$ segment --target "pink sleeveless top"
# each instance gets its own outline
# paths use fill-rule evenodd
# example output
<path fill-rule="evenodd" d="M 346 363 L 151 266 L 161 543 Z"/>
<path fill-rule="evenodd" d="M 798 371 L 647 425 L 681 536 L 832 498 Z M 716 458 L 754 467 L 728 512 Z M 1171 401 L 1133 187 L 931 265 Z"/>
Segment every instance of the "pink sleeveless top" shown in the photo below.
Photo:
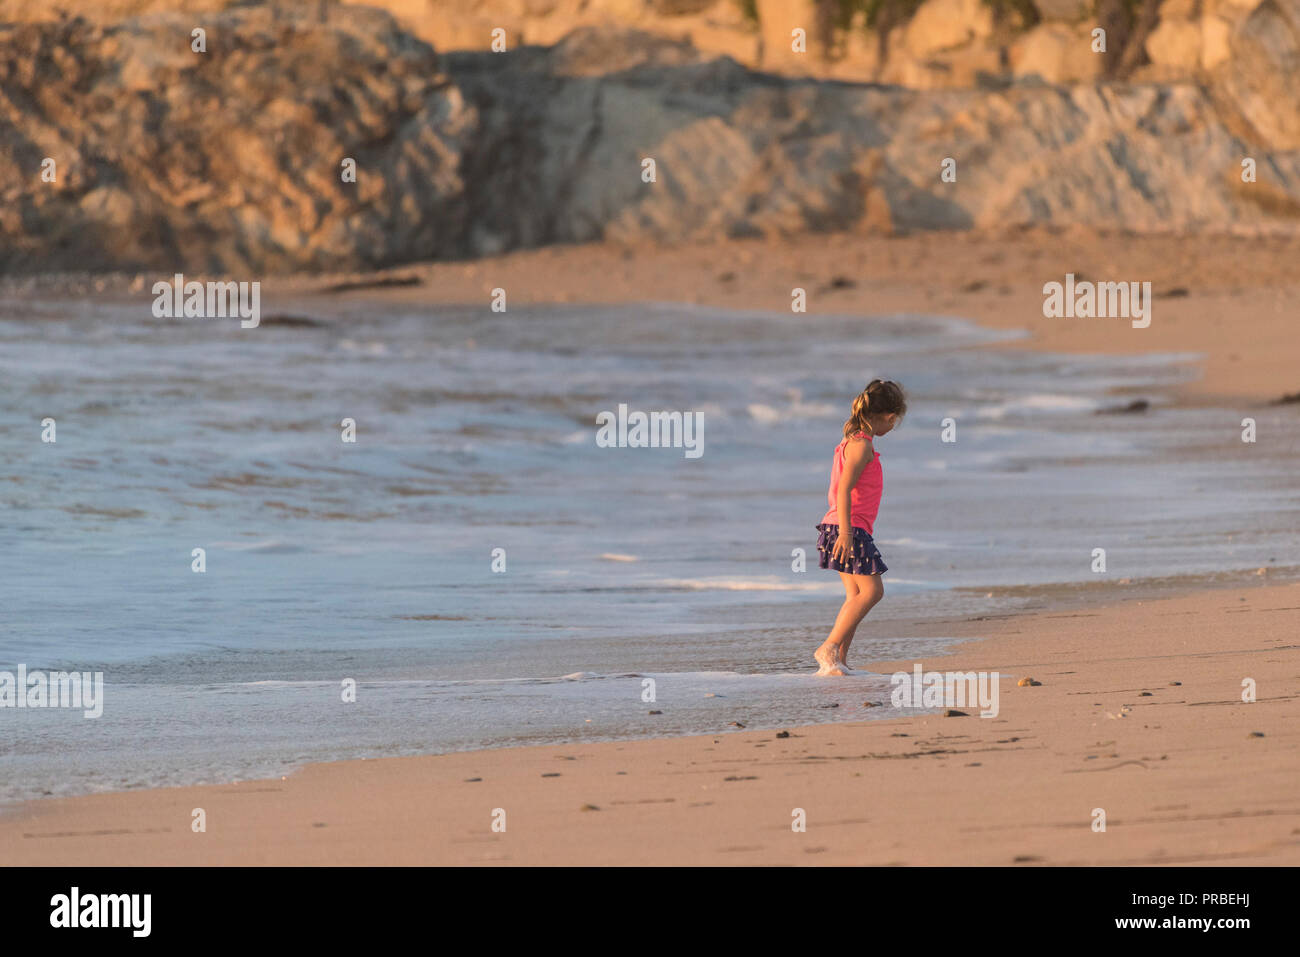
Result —
<path fill-rule="evenodd" d="M 878 512 L 883 490 L 883 474 L 878 454 L 872 446 L 873 457 L 866 465 L 851 493 L 850 518 L 852 525 L 864 529 L 868 534 L 872 533 L 874 521 Z M 829 508 L 821 524 L 839 525 L 838 495 L 841 478 L 844 472 L 844 455 L 848 440 L 846 437 L 835 449 L 828 493 Z"/>

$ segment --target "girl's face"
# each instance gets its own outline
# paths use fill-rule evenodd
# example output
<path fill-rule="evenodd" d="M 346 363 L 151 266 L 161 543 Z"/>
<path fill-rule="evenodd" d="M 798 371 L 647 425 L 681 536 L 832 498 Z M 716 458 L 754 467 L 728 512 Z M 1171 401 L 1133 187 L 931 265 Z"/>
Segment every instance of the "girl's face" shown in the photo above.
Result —
<path fill-rule="evenodd" d="M 898 417 L 896 413 L 890 413 L 877 416 L 868 416 L 868 420 L 872 428 L 873 434 L 878 437 L 886 434 L 891 431 L 896 426 Z"/>

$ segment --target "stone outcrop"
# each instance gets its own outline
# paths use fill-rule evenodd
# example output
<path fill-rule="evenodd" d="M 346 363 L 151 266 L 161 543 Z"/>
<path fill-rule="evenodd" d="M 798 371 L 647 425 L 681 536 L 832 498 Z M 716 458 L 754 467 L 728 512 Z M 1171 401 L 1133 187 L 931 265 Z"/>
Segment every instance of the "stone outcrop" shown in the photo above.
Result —
<path fill-rule="evenodd" d="M 1300 0 L 1266 0 L 1246 16 L 1226 41 L 1229 52 L 1216 66 L 1215 79 L 1217 99 L 1226 114 L 1240 118 L 1236 129 L 1243 136 L 1282 150 L 1300 150 Z"/>
<path fill-rule="evenodd" d="M 306 13 L 342 3 L 388 10 L 405 30 L 442 51 L 488 50 L 497 30 L 510 51 L 523 46 L 553 46 L 577 28 L 633 30 L 688 44 L 706 56 L 727 56 L 744 65 L 780 74 L 906 85 L 919 89 L 964 88 L 999 78 L 1037 76 L 1048 82 L 1087 82 L 1096 77 L 1130 77 L 1157 82 L 1205 82 L 1208 73 L 1234 55 L 1231 41 L 1240 23 L 1265 0 L 1162 0 L 1153 18 L 1147 0 L 926 0 L 914 4 L 876 5 L 877 18 L 868 23 L 866 1 L 845 5 L 814 0 L 277 0 Z M 216 12 L 247 6 L 255 0 L 0 0 L 0 23 L 57 20 L 60 10 L 108 24 L 132 16 L 172 12 L 190 19 L 194 27 Z M 1108 53 L 1093 54 L 1089 32 L 1100 25 L 1108 30 Z M 791 32 L 799 28 L 806 36 L 805 52 L 791 50 Z M 832 26 L 825 15 L 832 8 L 853 13 Z"/>
<path fill-rule="evenodd" d="M 605 28 L 575 30 L 556 46 L 439 55 L 381 10 L 329 4 L 315 10 L 242 7 L 207 15 L 208 53 L 191 52 L 192 16 L 161 14 L 104 25 L 72 20 L 0 28 L 0 265 L 6 271 L 106 269 L 244 273 L 353 270 L 418 260 L 480 255 L 549 243 L 597 240 L 666 242 L 835 230 L 997 229 L 1036 224 L 1150 231 L 1183 230 L 1295 232 L 1300 221 L 1300 130 L 1293 64 L 1295 0 L 1265 0 L 1230 41 L 1243 54 L 1218 65 L 1214 85 L 1049 85 L 1040 81 L 934 91 L 780 77 L 702 54 L 686 41 Z M 1246 156 L 1256 161 L 1258 183 L 1241 181 Z M 342 181 L 341 162 L 356 159 L 357 182 Z M 956 162 L 956 182 L 940 179 L 945 158 Z M 41 180 L 44 159 L 56 162 L 55 182 Z"/>

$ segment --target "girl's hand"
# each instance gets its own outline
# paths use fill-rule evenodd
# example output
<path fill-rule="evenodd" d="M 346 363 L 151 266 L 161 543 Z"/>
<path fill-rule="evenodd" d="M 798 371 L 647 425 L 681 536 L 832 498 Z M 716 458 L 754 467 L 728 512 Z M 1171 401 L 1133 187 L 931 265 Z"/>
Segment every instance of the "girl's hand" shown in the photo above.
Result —
<path fill-rule="evenodd" d="M 842 527 L 832 551 L 832 555 L 837 562 L 846 566 L 850 564 L 853 552 L 853 541 L 851 533 L 846 534 Z"/>

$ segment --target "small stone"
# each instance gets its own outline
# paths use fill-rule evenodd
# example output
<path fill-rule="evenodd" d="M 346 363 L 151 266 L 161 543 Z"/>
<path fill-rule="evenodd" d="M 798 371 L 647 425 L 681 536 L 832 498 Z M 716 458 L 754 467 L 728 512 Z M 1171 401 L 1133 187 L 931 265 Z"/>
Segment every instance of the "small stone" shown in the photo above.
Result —
<path fill-rule="evenodd" d="M 947 717 L 958 716 L 968 716 L 970 715 L 966 712 L 951 708 L 945 710 L 943 716 Z"/>
<path fill-rule="evenodd" d="M 1150 692 L 1146 692 L 1144 691 L 1139 694 L 1140 697 L 1152 696 L 1154 695 Z"/>
<path fill-rule="evenodd" d="M 776 734 L 776 738 L 781 739 L 789 738 L 791 734 L 787 731 L 781 731 Z"/>

